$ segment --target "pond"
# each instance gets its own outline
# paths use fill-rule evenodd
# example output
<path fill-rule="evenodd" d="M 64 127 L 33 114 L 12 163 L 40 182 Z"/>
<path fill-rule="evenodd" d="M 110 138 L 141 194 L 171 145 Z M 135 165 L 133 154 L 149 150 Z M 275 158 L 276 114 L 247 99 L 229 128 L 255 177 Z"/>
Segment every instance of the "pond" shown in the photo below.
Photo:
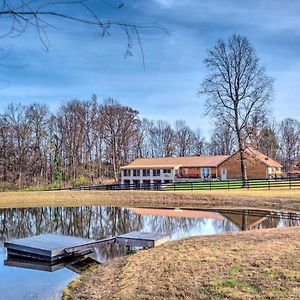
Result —
<path fill-rule="evenodd" d="M 93 207 L 50 207 L 19 209 L 0 209 L 0 299 L 60 299 L 62 289 L 84 269 L 84 262 L 104 262 L 116 256 L 126 255 L 126 248 L 117 245 L 96 247 L 92 256 L 85 257 L 82 261 L 68 262 L 52 267 L 41 264 L 32 264 L 22 261 L 7 260 L 5 248 L 3 246 L 3 241 L 46 233 L 55 233 L 93 239 L 100 239 L 132 231 L 143 231 L 169 234 L 173 240 L 196 235 L 204 235 L 260 228 L 266 228 L 292 226 L 300 226 L 300 216 L 296 217 L 288 214 L 275 213 L 270 217 L 268 212 L 248 211 L 246 215 L 244 211 L 210 211 L 136 208 L 132 209 L 125 208 L 92 206 Z"/>

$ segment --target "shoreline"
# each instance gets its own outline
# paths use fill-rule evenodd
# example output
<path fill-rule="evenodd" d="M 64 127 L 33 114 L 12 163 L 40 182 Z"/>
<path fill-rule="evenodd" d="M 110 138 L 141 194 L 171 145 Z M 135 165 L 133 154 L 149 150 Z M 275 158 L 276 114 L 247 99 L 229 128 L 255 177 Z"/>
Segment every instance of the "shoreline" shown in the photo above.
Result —
<path fill-rule="evenodd" d="M 84 274 L 64 290 L 63 300 L 88 299 L 197 299 L 297 299 L 300 291 L 300 226 L 291 228 L 263 229 L 244 232 L 216 234 L 216 235 L 191 237 L 180 240 L 168 242 L 160 246 L 147 250 L 140 251 L 135 254 L 116 259 Z"/>
<path fill-rule="evenodd" d="M 57 191 L 49 191 L 41 192 L 37 191 L 31 192 L 0 192 L 0 208 L 23 208 L 49 206 L 111 206 L 134 207 L 189 208 L 242 208 L 290 210 L 300 211 L 300 189 L 298 190 L 240 190 L 229 191 L 225 190 L 215 191 L 178 191 L 174 192 L 152 191 Z"/>
<path fill-rule="evenodd" d="M 197 236 L 169 242 L 163 245 L 131 255 L 113 260 L 95 269 L 89 270 L 79 278 L 69 284 L 64 290 L 63 299 L 172 299 L 176 298 L 201 299 L 215 299 L 232 298 L 237 299 L 266 298 L 280 299 L 300 293 L 300 263 L 298 258 L 300 254 L 300 227 L 287 228 L 265 229 L 234 233 L 225 233 L 208 236 Z M 4 192 L 0 193 L 0 208 L 17 208 L 51 206 L 115 206 L 131 208 L 178 208 L 206 210 L 213 209 L 248 209 L 300 211 L 300 190 L 244 190 L 232 191 L 223 190 L 219 191 L 178 191 L 174 192 L 150 191 L 90 191 Z M 286 265 L 287 260 L 293 265 L 292 274 L 288 273 L 290 266 Z M 276 263 L 281 260 L 286 262 L 282 266 Z M 249 281 L 249 273 L 255 280 Z M 272 285 L 276 286 L 274 290 L 270 289 Z M 253 259 L 259 261 L 258 266 Z M 251 257 L 247 256 L 251 250 Z M 280 278 L 280 285 L 276 284 Z M 269 265 L 265 265 L 266 260 Z M 206 273 L 201 272 L 206 269 Z M 264 273 L 264 277 L 259 276 Z M 277 294 L 281 296 L 276 298 Z M 283 257 L 279 256 L 284 253 Z"/>

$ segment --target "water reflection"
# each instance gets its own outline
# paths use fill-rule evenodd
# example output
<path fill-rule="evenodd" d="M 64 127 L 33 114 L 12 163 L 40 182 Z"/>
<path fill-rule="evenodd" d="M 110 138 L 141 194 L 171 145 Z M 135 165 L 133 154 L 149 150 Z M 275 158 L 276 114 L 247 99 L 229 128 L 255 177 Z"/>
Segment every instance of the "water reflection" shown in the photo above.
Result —
<path fill-rule="evenodd" d="M 144 231 L 170 234 L 172 239 L 196 235 L 213 234 L 224 232 L 288 226 L 300 226 L 300 216 L 294 218 L 278 213 L 252 211 L 219 211 L 219 212 L 188 210 L 148 209 L 129 209 L 113 207 L 81 207 L 51 207 L 20 209 L 0 209 L 0 290 L 2 299 L 54 299 L 60 295 L 62 289 L 72 279 L 80 274 L 80 270 L 92 263 L 102 263 L 117 256 L 126 255 L 125 247 L 114 245 L 104 245 L 94 248 L 94 255 L 78 261 L 66 262 L 57 266 L 48 266 L 10 258 L 3 264 L 6 254 L 3 248 L 3 241 L 47 233 L 55 233 L 93 239 L 101 239 L 122 234 L 131 231 Z M 19 289 L 13 289 L 12 284 L 19 287 Z M 37 270 L 49 271 L 43 272 Z"/>
<path fill-rule="evenodd" d="M 75 273 L 79 274 L 79 275 L 89 268 L 99 264 L 99 263 L 93 254 L 88 254 L 90 255 L 86 255 L 67 260 L 63 260 L 57 263 L 53 264 L 50 262 L 38 260 L 27 259 L 19 257 L 9 257 L 4 261 L 4 265 L 6 266 L 27 269 L 34 270 L 38 270 L 48 272 L 54 272 L 64 268 L 68 268 Z"/>

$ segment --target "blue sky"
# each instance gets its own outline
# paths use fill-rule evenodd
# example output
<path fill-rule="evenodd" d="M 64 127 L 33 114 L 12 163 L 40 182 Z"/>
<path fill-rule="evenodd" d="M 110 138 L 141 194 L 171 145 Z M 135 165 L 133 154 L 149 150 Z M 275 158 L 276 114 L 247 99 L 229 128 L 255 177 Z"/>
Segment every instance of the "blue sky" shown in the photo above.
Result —
<path fill-rule="evenodd" d="M 203 61 L 206 50 L 214 45 L 219 38 L 226 39 L 234 33 L 245 35 L 254 46 L 269 75 L 275 79 L 274 88 L 273 114 L 278 120 L 288 117 L 299 118 L 300 104 L 298 97 L 300 93 L 300 17 L 300 2 L 296 0 L 254 0 L 250 1 L 230 0 L 212 0 L 208 1 L 190 0 L 124 0 L 125 6 L 121 9 L 115 9 L 98 0 L 90 1 L 92 5 L 104 19 L 108 19 L 139 23 L 160 23 L 168 29 L 169 35 L 157 30 L 143 30 L 141 34 L 146 63 L 144 69 L 137 44 L 132 58 L 123 58 L 127 40 L 120 30 L 113 30 L 111 37 L 102 37 L 96 28 L 62 20 L 51 20 L 59 29 L 48 29 L 48 34 L 51 44 L 48 52 L 44 51 L 35 31 L 29 30 L 18 38 L 5 37 L 0 40 L 2 49 L 10 49 L 9 55 L 0 61 L 0 108 L 2 109 L 10 102 L 30 103 L 36 101 L 46 103 L 54 110 L 63 102 L 73 98 L 88 99 L 95 93 L 99 99 L 113 97 L 119 100 L 122 104 L 131 106 L 139 110 L 142 117 L 168 120 L 185 119 L 192 128 L 200 127 L 206 133 L 210 131 L 209 117 L 203 117 L 205 97 L 196 95 L 200 84 L 206 73 Z"/>

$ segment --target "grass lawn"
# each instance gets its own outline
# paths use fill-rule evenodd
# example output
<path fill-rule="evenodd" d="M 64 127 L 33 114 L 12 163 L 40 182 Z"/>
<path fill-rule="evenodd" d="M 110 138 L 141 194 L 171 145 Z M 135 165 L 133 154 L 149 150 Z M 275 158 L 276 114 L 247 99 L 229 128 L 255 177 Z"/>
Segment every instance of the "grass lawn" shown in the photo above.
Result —
<path fill-rule="evenodd" d="M 42 192 L 38 191 L 34 192 L 0 192 L 0 208 L 19 207 L 62 206 L 107 205 L 129 207 L 170 207 L 217 208 L 231 207 L 252 208 L 289 209 L 300 210 L 300 189 L 296 190 L 282 189 L 267 190 L 261 189 L 242 190 L 220 190 L 204 191 L 200 190 L 194 191 L 102 191 L 58 191 Z"/>
<path fill-rule="evenodd" d="M 182 183 L 171 184 L 168 186 L 166 186 L 162 189 L 168 191 L 175 190 L 203 190 L 240 189 L 242 188 L 243 182 L 240 180 L 234 180 L 230 181 L 210 181 Z M 300 188 L 300 180 L 294 180 L 290 181 L 286 180 L 278 180 L 274 181 L 264 180 L 248 180 L 248 184 L 250 189 L 290 189 L 290 187 Z"/>
<path fill-rule="evenodd" d="M 71 287 L 65 290 L 65 299 L 299 299 L 300 291 L 300 228 L 258 230 L 238 233 L 194 237 L 167 243 L 156 248 L 139 252 L 133 255 L 118 259 L 89 272 L 71 284 Z"/>

